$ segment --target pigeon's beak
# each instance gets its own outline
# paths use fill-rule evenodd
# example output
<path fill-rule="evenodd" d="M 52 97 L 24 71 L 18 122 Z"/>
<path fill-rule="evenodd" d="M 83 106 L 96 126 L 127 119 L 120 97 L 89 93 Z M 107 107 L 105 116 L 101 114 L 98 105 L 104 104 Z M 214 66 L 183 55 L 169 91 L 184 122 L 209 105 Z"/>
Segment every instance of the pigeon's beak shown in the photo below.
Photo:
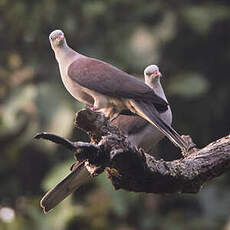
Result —
<path fill-rule="evenodd" d="M 160 71 L 156 70 L 157 71 L 153 71 L 155 72 L 150 76 L 154 78 L 158 76 L 161 77 L 162 77 L 162 75 Z"/>
<path fill-rule="evenodd" d="M 60 36 L 59 34 L 57 38 L 59 41 L 64 39 L 64 35 L 63 34 L 60 34 Z"/>

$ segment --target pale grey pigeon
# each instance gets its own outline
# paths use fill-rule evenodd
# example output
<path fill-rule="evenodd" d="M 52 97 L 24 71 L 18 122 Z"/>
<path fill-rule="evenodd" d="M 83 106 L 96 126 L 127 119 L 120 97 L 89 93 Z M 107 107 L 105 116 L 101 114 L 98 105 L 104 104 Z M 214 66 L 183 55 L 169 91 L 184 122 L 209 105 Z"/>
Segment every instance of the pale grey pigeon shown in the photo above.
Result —
<path fill-rule="evenodd" d="M 148 121 L 134 114 L 129 115 L 121 114 L 115 118 L 111 123 L 115 126 L 119 128 L 127 137 L 129 141 L 133 146 L 140 147 L 146 151 L 144 152 L 150 152 L 154 149 L 156 145 L 165 135 L 155 127 L 151 125 Z M 154 65 L 150 65 L 144 69 L 144 73 L 145 79 L 145 83 L 149 85 L 153 89 L 156 94 L 162 98 L 167 102 L 168 102 L 161 84 L 160 81 L 162 75 L 159 70 L 158 66 Z M 165 112 L 159 114 L 160 118 L 168 125 L 171 125 L 172 121 L 172 114 L 170 106 L 168 108 Z"/>
<path fill-rule="evenodd" d="M 79 101 L 87 105 L 91 106 L 94 110 L 102 112 L 111 120 L 115 119 L 121 111 L 127 110 L 142 117 L 150 123 L 165 135 L 177 146 L 183 151 L 187 151 L 187 145 L 178 133 L 169 125 L 162 120 L 160 114 L 168 110 L 168 103 L 156 94 L 153 89 L 140 80 L 124 72 L 109 64 L 96 59 L 87 57 L 78 53 L 68 46 L 64 34 L 61 30 L 55 30 L 49 35 L 50 42 L 59 66 L 62 80 L 66 88 L 70 93 L 74 97 Z"/>

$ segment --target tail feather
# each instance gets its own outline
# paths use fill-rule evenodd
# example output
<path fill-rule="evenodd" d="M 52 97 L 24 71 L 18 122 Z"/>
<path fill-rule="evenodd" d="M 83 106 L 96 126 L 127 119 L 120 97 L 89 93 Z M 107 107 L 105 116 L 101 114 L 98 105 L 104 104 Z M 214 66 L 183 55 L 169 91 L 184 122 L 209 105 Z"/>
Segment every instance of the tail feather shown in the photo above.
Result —
<path fill-rule="evenodd" d="M 69 195 L 83 184 L 87 182 L 92 178 L 91 175 L 85 167 L 85 162 L 82 162 L 75 167 L 74 167 L 73 171 L 68 175 L 58 184 L 52 189 L 47 192 L 40 202 L 41 207 L 42 207 L 44 212 L 46 213 L 52 209 Z"/>
<path fill-rule="evenodd" d="M 142 117 L 148 121 L 153 125 L 165 135 L 169 138 L 172 143 L 180 148 L 181 148 L 182 151 L 187 151 L 188 146 L 187 145 L 186 143 L 181 137 L 172 127 L 167 124 L 159 117 L 159 113 L 153 105 L 142 102 L 138 102 L 133 100 L 131 102 L 132 105 L 135 109 L 138 115 Z"/>

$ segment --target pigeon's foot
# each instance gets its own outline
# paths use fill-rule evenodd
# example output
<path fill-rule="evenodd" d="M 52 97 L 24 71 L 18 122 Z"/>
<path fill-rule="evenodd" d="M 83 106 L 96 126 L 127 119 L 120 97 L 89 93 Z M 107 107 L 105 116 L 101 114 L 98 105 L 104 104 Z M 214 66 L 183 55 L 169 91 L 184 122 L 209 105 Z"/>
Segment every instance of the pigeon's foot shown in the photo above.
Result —
<path fill-rule="evenodd" d="M 188 135 L 183 135 L 181 136 L 186 143 L 187 147 L 184 151 L 182 148 L 182 153 L 184 156 L 185 157 L 189 155 L 198 150 L 195 143 L 193 142 L 192 138 Z"/>

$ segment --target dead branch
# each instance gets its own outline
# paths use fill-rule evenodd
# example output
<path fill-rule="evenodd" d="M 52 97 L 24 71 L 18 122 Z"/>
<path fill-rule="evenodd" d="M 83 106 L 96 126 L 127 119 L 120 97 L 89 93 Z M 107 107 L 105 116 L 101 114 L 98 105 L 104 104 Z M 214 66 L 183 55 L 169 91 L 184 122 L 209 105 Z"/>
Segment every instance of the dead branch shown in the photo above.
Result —
<path fill-rule="evenodd" d="M 89 110 L 82 110 L 76 114 L 75 126 L 86 131 L 91 139 L 91 143 L 77 142 L 73 142 L 58 136 L 52 134 L 42 133 L 35 136 L 35 138 L 42 138 L 47 139 L 62 145 L 71 150 L 75 150 L 75 155 L 78 161 L 88 161 L 92 168 L 97 168 L 97 172 L 101 172 L 105 169 L 109 178 L 116 189 L 124 189 L 129 191 L 153 193 L 194 193 L 198 192 L 203 184 L 215 177 L 219 176 L 225 172 L 230 168 L 230 135 L 213 142 L 201 149 L 196 149 L 195 146 L 187 136 L 186 139 L 193 147 L 190 152 L 186 154 L 184 158 L 172 161 L 157 160 L 152 156 L 140 149 L 139 150 L 129 144 L 125 136 L 122 135 L 118 129 L 110 125 L 103 115 L 99 113 L 95 113 Z M 92 170 L 91 174 L 95 175 L 94 170 Z"/>

